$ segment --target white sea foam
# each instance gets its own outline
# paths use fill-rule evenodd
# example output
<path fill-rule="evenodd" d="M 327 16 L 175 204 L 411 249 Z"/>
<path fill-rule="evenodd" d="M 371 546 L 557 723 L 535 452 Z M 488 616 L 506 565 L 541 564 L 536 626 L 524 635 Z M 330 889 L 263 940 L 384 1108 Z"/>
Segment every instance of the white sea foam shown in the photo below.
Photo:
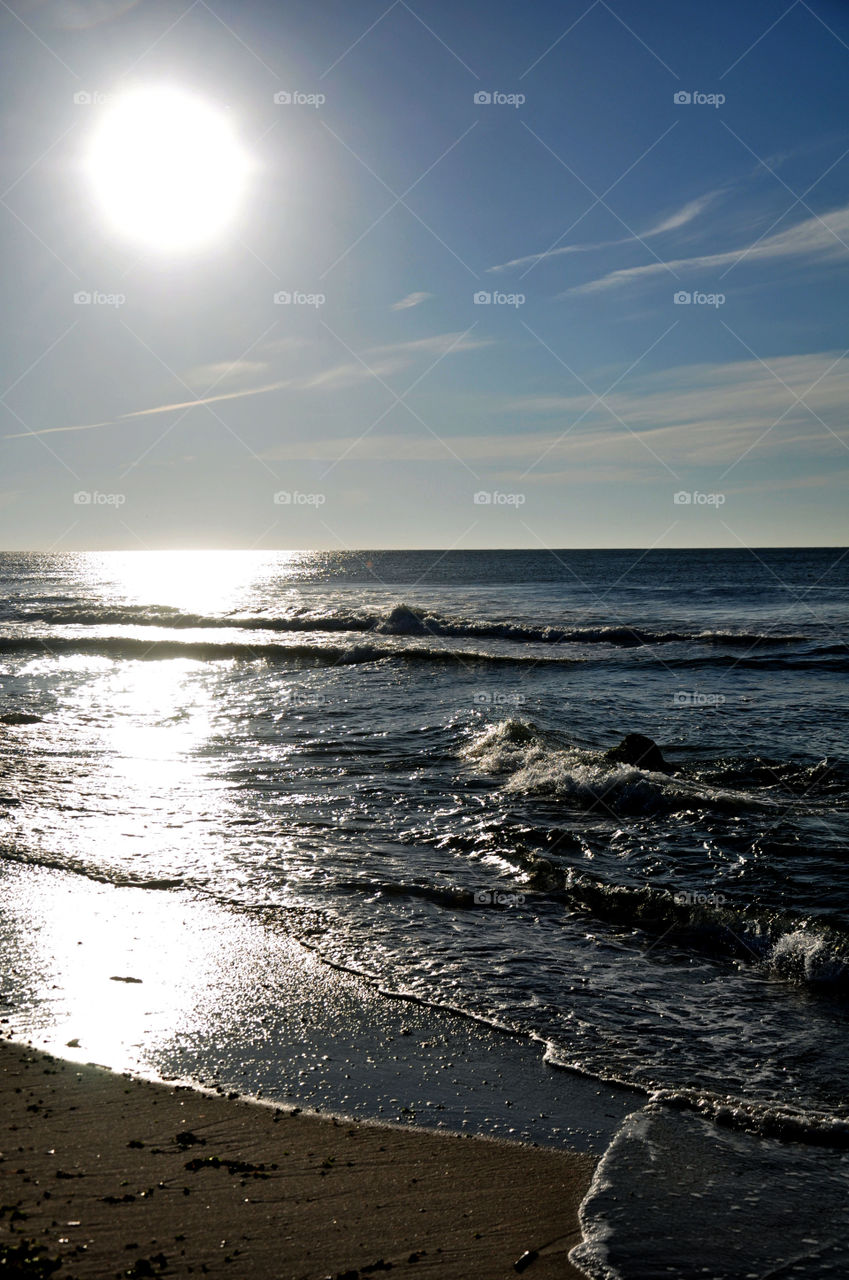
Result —
<path fill-rule="evenodd" d="M 718 1128 L 700 1116 L 652 1103 L 627 1118 L 600 1162 L 579 1214 L 584 1240 L 570 1252 L 570 1260 L 594 1280 L 652 1280 L 659 1275 L 708 1276 L 713 1280 L 727 1280 L 788 1274 L 803 1280 L 842 1280 L 849 1269 L 849 1236 L 844 1209 L 849 1191 L 849 1156 L 844 1150 L 787 1143 Z"/>

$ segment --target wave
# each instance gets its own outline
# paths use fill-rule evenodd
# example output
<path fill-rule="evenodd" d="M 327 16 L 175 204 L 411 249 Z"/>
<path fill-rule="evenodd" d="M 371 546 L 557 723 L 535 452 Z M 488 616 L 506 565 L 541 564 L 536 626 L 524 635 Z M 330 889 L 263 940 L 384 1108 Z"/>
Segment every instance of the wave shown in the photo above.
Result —
<path fill-rule="evenodd" d="M 227 895 L 215 881 L 145 877 L 80 864 L 70 865 L 41 854 L 31 855 L 3 848 L 3 856 L 122 887 L 188 892 L 208 898 L 294 936 L 326 965 L 360 976 L 388 996 L 399 997 L 430 1008 L 443 1009 L 545 1044 L 545 1060 L 553 1067 L 596 1079 L 617 1083 L 643 1094 L 651 1107 L 662 1103 L 668 1109 L 692 1113 L 723 1128 L 823 1147 L 849 1148 L 849 1120 L 784 1103 L 737 1097 L 706 1088 L 684 1085 L 658 1088 L 642 1084 L 617 1071 L 614 1058 L 604 1065 L 576 1065 L 573 1054 L 552 1042 L 544 1031 L 519 1027 L 494 1011 L 476 1012 L 455 1001 L 429 998 L 420 991 L 407 990 L 350 960 L 339 961 L 325 954 L 318 940 L 328 937 L 328 922 L 317 913 L 296 905 L 244 901 Z M 634 927 L 657 930 L 665 926 L 664 903 L 668 909 L 669 895 L 648 890 L 631 892 L 579 877 L 564 876 L 560 883 L 571 888 L 570 905 L 580 909 L 614 903 L 614 910 Z M 420 899 L 449 910 L 478 907 L 480 897 L 449 885 L 354 880 L 337 887 L 362 892 L 379 892 L 387 896 Z M 830 949 L 829 964 L 837 962 L 833 941 L 823 929 L 816 936 L 798 921 L 792 930 L 779 936 L 772 952 L 780 964 L 790 953 L 797 958 L 808 957 L 797 976 L 805 980 L 821 980 L 824 975 L 821 960 Z M 687 908 L 681 917 L 690 921 L 689 942 L 693 942 L 695 922 L 711 916 L 711 908 Z M 531 913 L 535 908 L 534 894 L 522 883 L 526 899 L 522 904 Z M 672 944 L 684 944 L 688 938 L 673 931 L 667 940 Z M 537 885 L 551 874 L 549 869 L 537 868 Z M 819 973 L 809 972 L 808 960 L 818 956 Z M 844 948 L 842 964 L 849 955 Z"/>
<path fill-rule="evenodd" d="M 683 948 L 716 957 L 755 962 L 775 978 L 810 987 L 849 990 L 849 930 L 836 923 L 764 908 L 744 908 L 728 900 L 722 892 L 660 889 L 647 885 L 638 888 L 611 884 L 568 869 L 560 870 L 542 857 L 529 859 L 531 883 L 546 886 L 572 908 L 604 921 L 662 938 L 665 946 Z"/>
<path fill-rule="evenodd" d="M 120 888 L 137 888 L 161 891 L 190 888 L 198 890 L 206 886 L 204 881 L 190 881 L 185 877 L 146 876 L 116 868 L 108 868 L 82 860 L 51 855 L 41 850 L 27 850 L 4 843 L 0 847 L 0 858 L 4 861 L 82 876 L 87 880 Z"/>
<path fill-rule="evenodd" d="M 847 1274 L 849 1247 L 845 1225 L 845 1206 L 849 1183 L 846 1161 L 847 1129 L 811 1121 L 797 1133 L 790 1117 L 790 1132 L 750 1135 L 722 1133 L 701 1116 L 683 1115 L 655 1101 L 628 1116 L 598 1164 L 579 1213 L 583 1240 L 569 1252 L 570 1262 L 594 1280 L 656 1280 L 661 1276 L 709 1276 L 716 1280 L 738 1280 L 742 1277 L 794 1277 L 798 1280 L 837 1280 Z"/>
<path fill-rule="evenodd" d="M 765 632 L 666 630 L 624 625 L 569 627 L 443 615 L 402 603 L 384 611 L 313 611 L 302 609 L 281 616 L 236 614 L 212 616 L 189 613 L 171 607 L 114 606 L 90 609 L 76 605 L 68 608 L 13 611 L 5 614 L 6 621 L 38 623 L 54 626 L 165 626 L 173 628 L 211 629 L 227 627 L 260 631 L 291 632 L 370 632 L 381 635 L 404 637 L 468 638 L 540 644 L 599 644 L 628 648 L 677 643 L 750 648 L 788 646 L 807 642 L 804 635 L 777 635 Z"/>
<path fill-rule="evenodd" d="M 693 765 L 664 774 L 611 759 L 606 751 L 581 748 L 567 742 L 561 734 L 543 730 L 527 720 L 509 719 L 491 724 L 474 735 L 461 750 L 461 757 L 478 770 L 499 777 L 502 791 L 508 795 L 557 797 L 579 808 L 599 810 L 618 815 L 648 815 L 692 811 L 732 814 L 755 811 L 782 813 L 812 811 L 820 802 L 843 808 L 849 766 L 827 759 L 811 764 L 741 760 L 727 760 L 712 768 L 701 766 L 697 775 Z"/>
<path fill-rule="evenodd" d="M 709 769 L 701 772 L 701 779 L 712 785 L 768 789 L 776 789 L 791 795 L 810 796 L 831 796 L 836 801 L 842 801 L 849 790 L 849 765 L 841 761 L 825 758 L 810 764 L 775 760 L 759 757 L 750 758 L 733 757 L 718 761 Z"/>
<path fill-rule="evenodd" d="M 328 666 L 396 660 L 466 664 L 526 665 L 536 667 L 542 665 L 569 666 L 582 660 L 577 658 L 537 658 L 508 653 L 493 654 L 434 645 L 398 645 L 374 643 L 335 644 L 318 642 L 281 644 L 265 641 L 198 640 L 129 636 L 59 636 L 47 635 L 0 636 L 0 654 L 38 653 L 43 655 L 72 654 L 98 656 L 112 659 L 151 660 L 179 658 L 201 661 L 227 660 L 289 662 Z"/>
<path fill-rule="evenodd" d="M 759 655 L 750 653 L 745 655 L 719 654 L 693 655 L 669 658 L 663 657 L 663 665 L 680 669 L 698 669 L 704 667 L 714 667 L 744 670 L 773 671 L 793 671 L 812 670 L 843 673 L 849 671 L 849 646 L 811 646 L 802 651 L 780 655 L 769 653 Z"/>
<path fill-rule="evenodd" d="M 358 880 L 338 882 L 334 887 L 339 890 L 365 894 L 377 894 L 389 898 L 411 898 L 429 902 L 434 905 L 450 909 L 466 909 L 475 905 L 475 894 L 470 890 L 448 885 L 443 886 L 423 884 L 418 882 L 376 881 L 362 879 Z"/>
<path fill-rule="evenodd" d="M 701 891 L 613 884 L 552 861 L 544 855 L 525 847 L 514 849 L 509 856 L 520 873 L 515 882 L 499 881 L 486 891 L 447 884 L 375 880 L 367 877 L 338 883 L 334 888 L 363 895 L 420 900 L 450 911 L 473 911 L 482 906 L 525 906 L 533 913 L 547 900 L 561 903 L 571 911 L 653 937 L 652 948 L 662 939 L 664 946 L 719 958 L 755 963 L 778 980 L 824 990 L 849 990 L 849 926 L 769 908 L 742 907 L 711 888 Z"/>
<path fill-rule="evenodd" d="M 689 778 L 658 773 L 608 759 L 603 751 L 583 749 L 564 743 L 560 735 L 544 732 L 528 722 L 510 719 L 489 726 L 467 743 L 461 755 L 481 771 L 503 776 L 502 791 L 523 796 L 555 796 L 584 809 L 599 810 L 618 815 L 653 815 L 699 809 L 734 813 L 754 807 L 776 807 L 776 800 L 760 800 L 749 792 L 707 786 Z"/>
<path fill-rule="evenodd" d="M 694 1112 L 720 1127 L 750 1133 L 762 1138 L 804 1143 L 808 1145 L 849 1149 L 849 1120 L 823 1112 L 803 1111 L 785 1104 L 770 1103 L 718 1093 L 696 1088 L 659 1088 L 649 1094 L 650 1104 L 663 1105 L 677 1111 Z"/>

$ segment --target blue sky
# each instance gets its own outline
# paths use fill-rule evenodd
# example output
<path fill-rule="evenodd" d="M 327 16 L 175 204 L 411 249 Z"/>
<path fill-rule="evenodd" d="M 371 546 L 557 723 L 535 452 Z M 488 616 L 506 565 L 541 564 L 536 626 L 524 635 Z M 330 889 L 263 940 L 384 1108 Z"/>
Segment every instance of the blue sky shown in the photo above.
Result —
<path fill-rule="evenodd" d="M 849 5 L 837 0 L 695 4 L 657 0 L 519 5 L 415 0 L 263 4 L 16 0 L 0 16 L 5 149 L 2 162 L 3 396 L 0 420 L 0 545 L 3 549 L 594 546 L 846 545 L 849 363 L 845 297 L 849 275 Z M 169 252 L 132 241 L 103 218 L 84 163 L 93 133 L 125 93 L 161 85 L 187 90 L 225 115 L 251 165 L 240 212 L 213 243 Z"/>

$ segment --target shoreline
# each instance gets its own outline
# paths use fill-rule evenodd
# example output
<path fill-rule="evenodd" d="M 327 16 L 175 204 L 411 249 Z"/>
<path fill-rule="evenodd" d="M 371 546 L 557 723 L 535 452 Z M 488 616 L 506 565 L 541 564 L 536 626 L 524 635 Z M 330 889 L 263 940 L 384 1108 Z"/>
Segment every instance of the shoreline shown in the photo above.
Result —
<path fill-rule="evenodd" d="M 372 983 L 329 965 L 281 929 L 185 891 L 160 892 L 94 882 L 71 872 L 8 862 L 0 867 L 0 934 L 5 956 L 0 989 L 0 1243 L 62 1266 L 15 1272 L 0 1252 L 0 1271 L 21 1280 L 139 1280 L 143 1277 L 221 1275 L 247 1280 L 362 1280 L 391 1268 L 394 1274 L 493 1280 L 516 1275 L 515 1262 L 535 1254 L 523 1270 L 533 1278 L 579 1280 L 567 1253 L 583 1239 L 578 1214 L 597 1161 L 628 1113 L 642 1106 L 644 1097 L 546 1064 L 542 1044 L 452 1012 L 383 993 Z"/>
<path fill-rule="evenodd" d="M 514 1264 L 525 1255 L 528 1276 L 580 1278 L 566 1254 L 581 1238 L 577 1210 L 589 1187 L 596 1159 L 577 1152 L 319 1116 L 142 1080 L 58 1058 L 6 1040 L 0 1044 L 0 1205 L 0 1240 L 6 1249 L 28 1243 L 43 1246 L 43 1258 L 62 1259 L 54 1280 L 155 1276 L 226 1275 L 239 1280 L 294 1280 L 357 1279 L 384 1272 L 491 1280 L 516 1274 Z"/>
<path fill-rule="evenodd" d="M 603 1153 L 628 1113 L 645 1105 L 644 1093 L 604 1083 L 546 1063 L 543 1044 L 451 1011 L 382 993 L 374 983 L 332 966 L 294 938 L 260 920 L 181 891 L 159 892 L 92 882 L 79 875 L 22 864 L 0 865 L 0 937 L 7 958 L 0 979 L 0 1029 L 11 1039 L 71 1060 L 166 1083 L 178 1083 L 367 1122 L 383 1122 Z"/>

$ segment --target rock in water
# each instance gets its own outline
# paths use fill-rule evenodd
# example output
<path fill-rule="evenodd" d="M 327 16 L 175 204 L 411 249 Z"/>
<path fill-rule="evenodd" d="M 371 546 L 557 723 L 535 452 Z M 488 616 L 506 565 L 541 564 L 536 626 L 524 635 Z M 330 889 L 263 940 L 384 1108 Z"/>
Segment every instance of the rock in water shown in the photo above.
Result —
<path fill-rule="evenodd" d="M 27 725 L 41 722 L 43 720 L 40 716 L 30 713 L 14 711 L 0 714 L 0 722 L 9 725 Z"/>
<path fill-rule="evenodd" d="M 658 745 L 651 739 L 641 734 L 627 734 L 618 745 L 605 753 L 605 758 L 616 763 L 629 764 L 642 769 L 669 774 L 673 773 L 673 768 L 666 762 Z"/>

